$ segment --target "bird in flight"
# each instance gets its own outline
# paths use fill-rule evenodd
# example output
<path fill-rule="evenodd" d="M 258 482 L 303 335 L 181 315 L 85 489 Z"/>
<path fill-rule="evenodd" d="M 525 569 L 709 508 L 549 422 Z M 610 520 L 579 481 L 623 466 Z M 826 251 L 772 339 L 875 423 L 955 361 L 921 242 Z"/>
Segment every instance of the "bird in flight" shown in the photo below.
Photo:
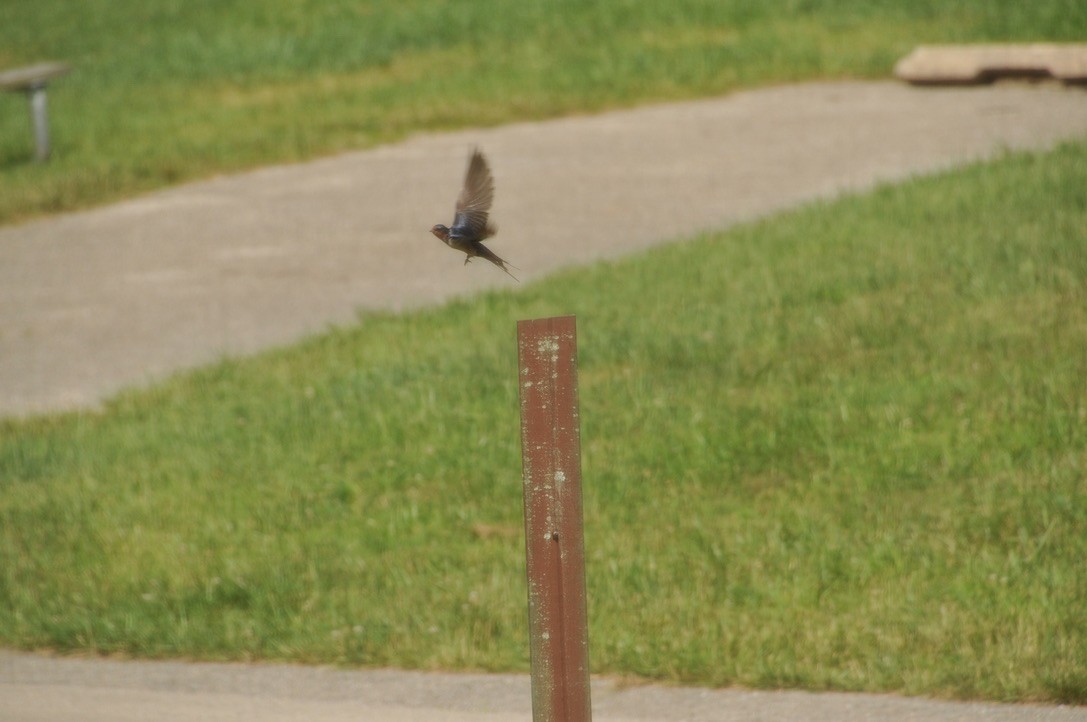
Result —
<path fill-rule="evenodd" d="M 483 245 L 482 241 L 494 235 L 497 229 L 487 218 L 494 196 L 494 182 L 485 157 L 478 149 L 474 149 L 470 158 L 463 187 L 456 201 L 454 218 L 452 228 L 441 224 L 434 225 L 430 232 L 450 247 L 466 254 L 465 265 L 474 257 L 482 257 L 500 268 L 514 279 L 518 280 L 510 271 L 507 262 Z"/>

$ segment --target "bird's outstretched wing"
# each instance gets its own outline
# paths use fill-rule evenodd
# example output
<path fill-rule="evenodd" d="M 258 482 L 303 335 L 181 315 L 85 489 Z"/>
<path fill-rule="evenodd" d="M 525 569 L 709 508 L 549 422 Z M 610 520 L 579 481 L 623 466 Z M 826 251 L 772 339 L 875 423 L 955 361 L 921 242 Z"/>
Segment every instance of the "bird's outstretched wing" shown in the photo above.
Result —
<path fill-rule="evenodd" d="M 479 150 L 475 148 L 471 156 L 463 187 L 457 199 L 453 229 L 460 235 L 477 240 L 487 237 L 492 231 L 488 224 L 488 213 L 492 204 L 494 192 L 494 181 L 485 158 Z"/>

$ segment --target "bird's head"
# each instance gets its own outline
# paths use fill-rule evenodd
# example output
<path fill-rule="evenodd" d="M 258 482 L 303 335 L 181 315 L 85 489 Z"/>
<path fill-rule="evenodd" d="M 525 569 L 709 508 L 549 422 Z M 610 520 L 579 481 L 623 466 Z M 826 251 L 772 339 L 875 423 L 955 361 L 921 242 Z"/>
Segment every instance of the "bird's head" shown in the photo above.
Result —
<path fill-rule="evenodd" d="M 444 242 L 447 242 L 449 237 L 449 228 L 442 224 L 435 224 L 430 230 L 430 232 Z"/>

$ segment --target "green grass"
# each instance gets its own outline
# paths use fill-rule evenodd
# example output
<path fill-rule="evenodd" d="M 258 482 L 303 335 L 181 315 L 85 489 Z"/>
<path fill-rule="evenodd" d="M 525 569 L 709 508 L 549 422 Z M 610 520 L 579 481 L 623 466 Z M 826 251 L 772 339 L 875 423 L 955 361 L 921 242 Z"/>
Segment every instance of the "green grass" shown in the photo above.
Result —
<path fill-rule="evenodd" d="M 111 200 L 175 182 L 275 162 L 293 161 L 383 142 L 417 131 L 492 124 L 731 91 L 738 88 L 816 78 L 886 77 L 897 58 L 922 42 L 1081 40 L 1087 35 L 1087 5 L 1080 0 L 911 0 L 907 2 L 864 0 L 674 0 L 670 2 L 560 0 L 549 2 L 385 0 L 362 3 L 345 0 L 84 0 L 5 0 L 0 5 L 0 69 L 53 58 L 73 63 L 74 73 L 55 83 L 49 96 L 55 153 L 49 165 L 34 165 L 26 102 L 17 94 L 0 93 L 0 223 Z"/>
<path fill-rule="evenodd" d="M 406 315 L 372 315 L 288 349 L 215 365 L 115 399 L 103 412 L 0 422 L 0 645 L 160 657 L 256 659 L 448 669 L 526 670 L 527 650 L 516 382 L 515 319 L 578 313 L 592 669 L 695 684 L 882 691 L 969 698 L 1087 702 L 1087 242 L 1087 144 L 1073 144 L 1046 155 L 1023 155 L 826 204 L 533 284 Z"/>

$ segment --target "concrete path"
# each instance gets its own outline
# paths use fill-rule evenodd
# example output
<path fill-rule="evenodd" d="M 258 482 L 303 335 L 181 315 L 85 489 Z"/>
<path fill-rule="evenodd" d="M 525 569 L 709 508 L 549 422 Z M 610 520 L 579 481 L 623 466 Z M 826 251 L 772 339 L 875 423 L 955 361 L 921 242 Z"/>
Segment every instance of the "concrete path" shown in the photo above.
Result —
<path fill-rule="evenodd" d="M 0 416 L 92 406 L 121 388 L 160 378 L 176 370 L 294 340 L 335 323 L 350 323 L 359 308 L 401 309 L 514 282 L 482 261 L 463 268 L 459 257 L 427 232 L 435 222 L 449 222 L 470 145 L 479 144 L 489 155 L 497 181 L 494 249 L 521 269 L 521 280 L 530 281 L 561 267 L 611 257 L 818 198 L 991 155 L 1005 148 L 1045 148 L 1064 138 L 1087 136 L 1087 92 L 1048 86 L 919 89 L 889 82 L 788 85 L 714 99 L 476 131 L 417 137 L 397 145 L 181 186 L 103 208 L 0 229 Z"/>
<path fill-rule="evenodd" d="M 0 720 L 7 722 L 145 722 L 218 722 L 250 720 L 265 722 L 360 722 L 527 722 L 531 719 L 530 686 L 526 675 L 444 674 L 385 670 L 355 671 L 318 667 L 170 662 L 130 662 L 46 657 L 0 651 Z M 776 720 L 803 720 L 811 722 L 943 722 L 976 720 L 988 722 L 1087 722 L 1087 708 L 945 702 L 887 695 L 692 689 L 650 685 L 622 686 L 607 680 L 595 680 L 592 688 L 593 718 L 596 722 L 688 721 L 693 722 L 760 722 Z"/>
<path fill-rule="evenodd" d="M 716 99 L 414 139 L 389 147 L 196 183 L 95 210 L 0 229 L 0 417 L 93 406 L 117 390 L 230 354 L 251 352 L 352 320 L 358 308 L 402 309 L 513 282 L 483 262 L 468 266 L 427 232 L 434 222 L 448 222 L 470 145 L 480 144 L 491 158 L 497 182 L 495 248 L 530 281 L 558 268 L 628 253 L 707 228 L 717 228 L 811 200 L 992 155 L 1004 148 L 1047 148 L 1062 139 L 1087 136 L 1087 92 L 1051 87 L 1006 86 L 925 90 L 888 83 L 829 83 L 771 88 Z M 0 651 L 0 720 L 7 722 L 162 720 L 529 720 L 528 680 L 524 676 L 358 671 L 278 665 L 231 665 L 67 659 Z M 593 687 L 594 718 L 598 720 L 1011 720 L 1087 720 L 1087 708 L 946 703 L 889 696 L 630 687 L 599 680 Z"/>

